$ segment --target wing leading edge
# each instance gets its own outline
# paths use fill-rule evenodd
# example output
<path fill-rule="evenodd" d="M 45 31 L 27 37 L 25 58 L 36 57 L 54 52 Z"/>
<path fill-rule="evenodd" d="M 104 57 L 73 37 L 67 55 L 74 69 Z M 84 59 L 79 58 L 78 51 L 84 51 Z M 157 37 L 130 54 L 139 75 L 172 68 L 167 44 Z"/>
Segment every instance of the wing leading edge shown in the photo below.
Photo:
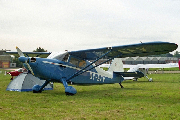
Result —
<path fill-rule="evenodd" d="M 151 55 L 155 55 L 168 53 L 174 51 L 176 48 L 177 50 L 178 45 L 174 43 L 164 42 L 150 42 L 146 43 L 134 44 L 129 45 L 115 46 L 111 47 L 107 47 L 95 49 L 91 49 L 75 51 L 69 52 L 69 54 L 80 59 L 87 60 L 94 60 L 108 52 L 110 53 L 108 54 L 104 57 L 108 59 L 111 58 L 117 58 L 132 57 L 139 56 L 139 57 Z"/>

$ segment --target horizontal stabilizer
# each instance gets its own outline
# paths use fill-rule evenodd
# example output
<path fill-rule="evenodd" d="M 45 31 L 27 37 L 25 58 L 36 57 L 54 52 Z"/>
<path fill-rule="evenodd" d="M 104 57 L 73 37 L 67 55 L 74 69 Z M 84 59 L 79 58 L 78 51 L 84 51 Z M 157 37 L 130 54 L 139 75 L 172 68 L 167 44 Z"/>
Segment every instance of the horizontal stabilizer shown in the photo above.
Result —
<path fill-rule="evenodd" d="M 135 77 L 139 78 L 144 77 L 144 74 L 142 72 L 138 71 L 134 72 L 112 72 L 115 74 L 120 75 L 124 77 Z"/>

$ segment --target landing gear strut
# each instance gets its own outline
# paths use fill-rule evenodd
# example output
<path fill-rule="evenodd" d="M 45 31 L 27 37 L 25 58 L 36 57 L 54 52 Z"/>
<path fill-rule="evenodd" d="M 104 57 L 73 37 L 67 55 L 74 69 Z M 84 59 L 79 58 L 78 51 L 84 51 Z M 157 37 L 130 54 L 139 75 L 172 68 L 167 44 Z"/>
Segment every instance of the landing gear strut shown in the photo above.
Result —
<path fill-rule="evenodd" d="M 66 79 L 67 78 L 62 78 L 62 82 L 65 88 L 65 94 L 68 95 L 73 95 L 77 93 L 76 89 L 74 87 L 70 86 L 68 86 Z"/>
<path fill-rule="evenodd" d="M 149 77 L 145 76 L 148 80 L 150 82 L 154 81 L 153 80 L 152 78 L 147 78 Z"/>
<path fill-rule="evenodd" d="M 122 87 L 120 88 L 124 88 L 120 82 L 119 85 Z"/>
<path fill-rule="evenodd" d="M 34 85 L 32 89 L 33 89 L 33 93 L 41 93 L 43 89 L 49 82 L 47 79 L 44 84 L 41 86 L 38 85 Z"/>

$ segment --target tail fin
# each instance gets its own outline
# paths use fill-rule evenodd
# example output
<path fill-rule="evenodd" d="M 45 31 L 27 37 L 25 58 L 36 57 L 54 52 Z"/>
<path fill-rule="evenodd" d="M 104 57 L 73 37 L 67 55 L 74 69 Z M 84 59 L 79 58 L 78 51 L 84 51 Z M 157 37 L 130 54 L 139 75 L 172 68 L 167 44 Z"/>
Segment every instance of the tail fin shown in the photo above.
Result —
<path fill-rule="evenodd" d="M 143 73 L 145 76 L 148 72 L 148 68 L 142 68 L 141 65 L 137 65 L 135 66 L 130 68 L 127 72 L 135 72 L 139 71 Z"/>
<path fill-rule="evenodd" d="M 114 59 L 111 64 L 108 70 L 110 72 L 114 72 L 112 71 L 117 72 L 124 72 L 123 65 L 121 58 L 114 58 Z"/>
<path fill-rule="evenodd" d="M 137 65 L 135 66 L 130 68 L 127 72 L 135 72 L 139 70 L 139 65 Z"/>

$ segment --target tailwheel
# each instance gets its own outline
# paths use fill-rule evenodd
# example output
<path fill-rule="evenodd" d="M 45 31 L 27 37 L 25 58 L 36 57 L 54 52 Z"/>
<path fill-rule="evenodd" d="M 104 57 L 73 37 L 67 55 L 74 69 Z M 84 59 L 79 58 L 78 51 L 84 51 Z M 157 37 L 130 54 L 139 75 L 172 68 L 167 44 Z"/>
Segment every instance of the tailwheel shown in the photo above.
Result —
<path fill-rule="evenodd" d="M 149 82 L 153 82 L 153 79 L 151 78 L 150 77 Z"/>
<path fill-rule="evenodd" d="M 124 88 L 120 82 L 119 85 L 122 87 L 120 88 Z"/>
<path fill-rule="evenodd" d="M 134 78 L 133 81 L 138 81 L 138 78 Z"/>

